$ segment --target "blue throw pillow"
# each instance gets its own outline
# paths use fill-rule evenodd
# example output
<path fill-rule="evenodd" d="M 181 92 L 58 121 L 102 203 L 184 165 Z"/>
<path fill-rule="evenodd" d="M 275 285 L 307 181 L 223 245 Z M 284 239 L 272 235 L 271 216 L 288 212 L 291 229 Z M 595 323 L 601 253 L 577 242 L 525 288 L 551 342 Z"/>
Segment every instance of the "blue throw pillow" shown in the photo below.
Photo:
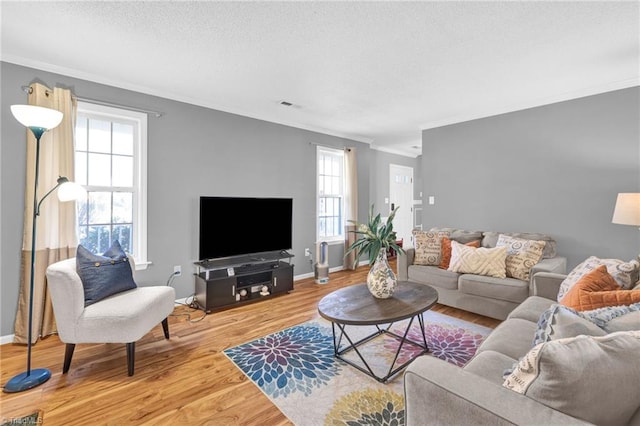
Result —
<path fill-rule="evenodd" d="M 133 278 L 131 267 L 126 254 L 116 239 L 112 245 L 102 256 L 94 254 L 81 245 L 78 246 L 76 256 L 76 264 L 77 272 L 81 279 L 83 285 L 85 298 L 85 307 L 97 302 L 107 297 L 120 292 L 136 288 L 137 286 Z"/>

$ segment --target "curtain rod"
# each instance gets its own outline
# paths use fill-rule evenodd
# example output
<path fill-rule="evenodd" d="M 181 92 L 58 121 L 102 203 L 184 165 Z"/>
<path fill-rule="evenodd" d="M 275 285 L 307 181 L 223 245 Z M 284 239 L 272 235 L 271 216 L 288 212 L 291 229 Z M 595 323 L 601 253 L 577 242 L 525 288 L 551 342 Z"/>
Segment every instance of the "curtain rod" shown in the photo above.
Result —
<path fill-rule="evenodd" d="M 89 98 L 82 97 L 74 95 L 78 101 L 80 101 L 99 105 L 119 108 L 126 109 L 132 111 L 144 113 L 153 115 L 158 118 L 164 115 L 162 112 L 129 106 L 110 102 Z M 29 94 L 32 93 L 32 88 L 29 86 L 20 86 L 24 92 Z"/>
<path fill-rule="evenodd" d="M 343 148 L 325 145 L 320 143 L 314 142 L 309 142 L 309 145 L 317 146 L 325 148 L 340 150 L 341 149 L 346 151 L 350 151 L 353 149 L 350 147 L 343 147 Z"/>

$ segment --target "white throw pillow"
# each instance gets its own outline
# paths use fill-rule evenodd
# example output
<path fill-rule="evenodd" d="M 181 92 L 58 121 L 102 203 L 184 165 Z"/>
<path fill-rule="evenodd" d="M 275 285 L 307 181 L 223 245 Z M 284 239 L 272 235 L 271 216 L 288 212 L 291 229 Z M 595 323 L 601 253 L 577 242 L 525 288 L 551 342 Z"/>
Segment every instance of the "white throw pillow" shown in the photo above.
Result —
<path fill-rule="evenodd" d="M 455 272 L 489 276 L 499 278 L 506 278 L 506 261 L 507 247 L 483 248 L 476 248 L 464 245 L 455 241 L 451 241 L 451 248 L 452 248 L 450 264 L 448 270 Z"/>
<path fill-rule="evenodd" d="M 584 336 L 555 340 L 540 344 L 531 349 L 502 385 L 552 408 L 594 424 L 619 425 L 626 425 L 640 406 L 640 371 L 638 357 L 640 350 L 640 331 L 615 332 L 602 337 Z"/>

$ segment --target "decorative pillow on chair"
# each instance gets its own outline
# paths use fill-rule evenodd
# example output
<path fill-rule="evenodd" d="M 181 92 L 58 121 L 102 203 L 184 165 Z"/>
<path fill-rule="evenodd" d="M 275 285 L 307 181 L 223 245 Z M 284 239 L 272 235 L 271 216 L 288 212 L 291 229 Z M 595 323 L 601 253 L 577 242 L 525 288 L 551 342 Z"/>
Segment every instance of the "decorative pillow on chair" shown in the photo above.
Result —
<path fill-rule="evenodd" d="M 504 381 L 503 386 L 524 395 L 552 408 L 594 424 L 619 425 L 626 425 L 640 406 L 638 386 L 640 382 L 640 368 L 637 368 L 640 349 L 640 331 L 627 331 L 613 333 L 599 337 L 581 335 L 573 338 L 561 339 L 539 344 L 529 351 L 509 377 Z"/>
<path fill-rule="evenodd" d="M 438 268 L 444 269 L 448 269 L 450 264 L 451 256 L 451 241 L 448 237 L 443 237 L 441 241 L 441 260 Z M 476 240 L 465 243 L 466 246 L 478 248 L 480 247 L 480 240 Z"/>
<path fill-rule="evenodd" d="M 81 245 L 78 246 L 76 256 L 76 268 L 82 282 L 84 288 L 85 302 L 85 307 L 114 294 L 124 291 L 132 289 L 137 287 L 133 277 L 130 263 L 126 254 L 122 249 L 117 239 L 112 245 L 102 256 L 94 254 Z"/>
<path fill-rule="evenodd" d="M 415 253 L 414 264 L 419 265 L 424 265 L 439 266 L 441 259 L 441 246 L 443 237 L 448 237 L 450 233 L 443 231 L 436 232 L 413 230 Z"/>
<path fill-rule="evenodd" d="M 629 305 L 640 302 L 640 291 L 636 290 L 621 290 L 618 284 L 608 272 L 606 265 L 602 265 L 584 276 L 567 292 L 560 302 L 563 305 L 579 311 L 591 310 L 608 306 Z"/>
<path fill-rule="evenodd" d="M 591 256 L 574 268 L 563 281 L 560 287 L 557 300 L 560 301 L 571 288 L 581 277 L 590 272 L 599 266 L 605 265 L 609 274 L 613 277 L 620 287 L 627 289 L 631 289 L 639 279 L 640 269 L 640 262 L 633 260 L 626 262 L 616 259 L 601 259 L 595 256 Z"/>
<path fill-rule="evenodd" d="M 542 259 L 544 249 L 546 244 L 545 241 L 538 241 L 518 238 L 500 234 L 495 247 L 507 246 L 506 269 L 507 276 L 525 281 L 529 281 L 530 269 Z"/>
<path fill-rule="evenodd" d="M 506 278 L 506 268 L 505 264 L 507 251 L 506 247 L 484 248 L 474 248 L 459 243 L 455 241 L 451 241 L 452 252 L 450 265 L 448 270 L 460 273 L 465 273 L 489 276 L 499 278 Z"/>

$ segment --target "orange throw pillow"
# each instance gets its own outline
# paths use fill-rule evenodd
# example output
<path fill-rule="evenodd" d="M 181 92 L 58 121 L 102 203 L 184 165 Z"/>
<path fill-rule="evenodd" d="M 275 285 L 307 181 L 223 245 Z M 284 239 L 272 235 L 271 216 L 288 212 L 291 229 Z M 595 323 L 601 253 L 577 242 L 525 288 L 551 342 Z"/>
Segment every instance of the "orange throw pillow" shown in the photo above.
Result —
<path fill-rule="evenodd" d="M 609 306 L 629 305 L 640 302 L 640 290 L 626 290 L 622 289 L 608 272 L 605 265 L 601 265 L 581 278 L 561 300 L 559 304 L 581 311 L 591 310 Z"/>
<path fill-rule="evenodd" d="M 438 268 L 444 269 L 448 269 L 450 264 L 451 256 L 451 241 L 448 237 L 443 237 L 441 241 L 441 261 Z M 480 240 L 476 240 L 464 244 L 467 246 L 478 248 L 480 247 Z"/>

